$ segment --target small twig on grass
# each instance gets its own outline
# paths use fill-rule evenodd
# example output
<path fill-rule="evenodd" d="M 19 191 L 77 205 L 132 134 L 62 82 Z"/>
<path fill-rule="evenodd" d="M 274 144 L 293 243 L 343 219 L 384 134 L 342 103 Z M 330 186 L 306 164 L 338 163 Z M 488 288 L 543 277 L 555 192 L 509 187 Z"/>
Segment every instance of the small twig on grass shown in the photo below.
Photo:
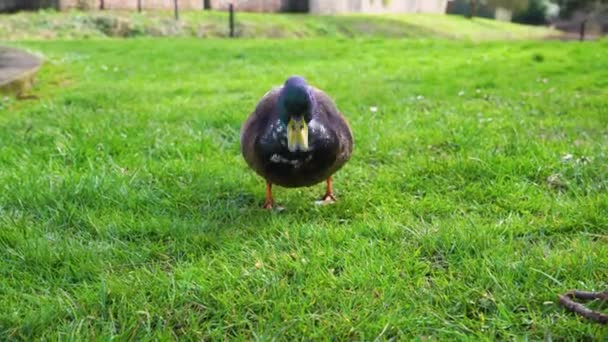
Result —
<path fill-rule="evenodd" d="M 608 301 L 608 291 L 604 292 L 590 292 L 575 290 L 570 290 L 563 295 L 559 295 L 559 302 L 568 310 L 578 314 L 590 320 L 603 324 L 608 324 L 608 315 L 600 312 L 591 310 L 582 304 L 576 302 L 572 299 L 592 300 L 596 300 Z"/>
<path fill-rule="evenodd" d="M 19 100 L 32 100 L 39 99 L 38 96 L 34 95 L 29 95 L 19 94 L 15 97 Z"/>

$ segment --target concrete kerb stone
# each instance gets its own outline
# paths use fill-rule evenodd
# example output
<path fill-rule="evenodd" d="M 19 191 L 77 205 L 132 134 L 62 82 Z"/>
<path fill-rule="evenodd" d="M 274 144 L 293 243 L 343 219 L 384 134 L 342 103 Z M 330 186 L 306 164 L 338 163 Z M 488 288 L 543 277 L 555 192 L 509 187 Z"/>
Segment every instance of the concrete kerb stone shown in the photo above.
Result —
<path fill-rule="evenodd" d="M 35 77 L 43 61 L 40 57 L 36 56 L 25 51 L 9 47 L 0 46 L 0 94 L 16 95 L 18 97 L 25 96 L 33 85 Z"/>

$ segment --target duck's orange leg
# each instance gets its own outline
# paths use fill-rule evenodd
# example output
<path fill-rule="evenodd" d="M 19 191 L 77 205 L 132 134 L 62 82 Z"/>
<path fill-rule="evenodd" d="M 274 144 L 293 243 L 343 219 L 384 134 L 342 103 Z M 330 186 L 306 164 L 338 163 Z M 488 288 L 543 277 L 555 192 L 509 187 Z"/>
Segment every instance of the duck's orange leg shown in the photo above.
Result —
<path fill-rule="evenodd" d="M 336 201 L 336 199 L 333 192 L 332 181 L 332 180 L 331 176 L 327 178 L 326 183 L 326 192 L 324 196 L 322 197 L 321 201 L 325 203 L 332 203 Z"/>
<path fill-rule="evenodd" d="M 264 209 L 272 209 L 273 207 L 272 187 L 272 183 L 271 183 L 267 181 L 266 186 L 266 197 L 265 202 L 263 206 Z"/>

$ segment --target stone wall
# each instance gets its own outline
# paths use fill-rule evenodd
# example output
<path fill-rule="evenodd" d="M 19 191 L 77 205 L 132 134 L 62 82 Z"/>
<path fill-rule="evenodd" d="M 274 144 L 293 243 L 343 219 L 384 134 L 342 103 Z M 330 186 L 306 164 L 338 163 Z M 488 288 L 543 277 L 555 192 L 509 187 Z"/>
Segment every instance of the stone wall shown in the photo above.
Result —
<path fill-rule="evenodd" d="M 235 3 L 235 9 L 239 11 L 264 12 L 296 11 L 301 12 L 308 10 L 308 0 L 197 0 L 178 0 L 179 8 L 185 10 L 203 10 L 206 2 L 210 5 L 211 9 L 220 10 L 227 10 L 230 2 Z M 75 9 L 87 10 L 100 8 L 101 0 L 0 0 L 0 11 L 35 10 L 42 8 L 57 8 L 62 10 Z M 132 10 L 137 9 L 138 0 L 103 0 L 105 9 L 128 10 Z M 141 0 L 141 5 L 144 10 L 147 9 L 153 10 L 158 9 L 171 10 L 174 6 L 174 0 Z"/>
<path fill-rule="evenodd" d="M 236 0 L 238 1 L 230 0 L 211 0 L 211 8 L 215 10 L 227 10 L 230 3 L 234 3 L 235 7 L 235 10 L 239 11 L 258 12 L 278 12 L 282 10 L 283 4 L 283 0 Z"/>
<path fill-rule="evenodd" d="M 36 10 L 42 8 L 57 8 L 59 0 L 0 0 L 0 12 L 9 12 L 21 10 Z"/>
<path fill-rule="evenodd" d="M 13 11 L 17 10 L 17 0 L 2 0 L 4 1 L 0 1 L 0 12 L 6 12 Z"/>
<path fill-rule="evenodd" d="M 325 14 L 352 13 L 433 13 L 443 14 L 446 10 L 448 0 L 391 0 L 387 1 L 379 0 L 336 0 L 332 1 L 324 0 L 309 0 L 310 13 Z"/>
<path fill-rule="evenodd" d="M 102 0 L 60 0 L 60 9 L 67 9 L 76 8 L 85 9 L 98 9 Z M 137 9 L 137 0 L 104 0 L 104 9 L 130 10 Z M 174 0 L 141 0 L 143 10 L 144 9 L 167 9 L 165 10 L 173 9 L 174 4 Z M 179 8 L 184 10 L 195 9 L 199 10 L 203 8 L 203 0 L 178 0 Z"/>
<path fill-rule="evenodd" d="M 207 2 L 213 10 L 227 10 L 230 3 L 234 3 L 236 11 L 267 12 L 279 12 L 284 11 L 307 12 L 319 14 L 354 13 L 445 13 L 448 0 L 178 0 L 179 8 L 183 10 L 202 10 Z M 0 10 L 4 10 L 1 6 L 10 6 L 19 8 L 4 8 L 5 11 L 19 9 L 58 8 L 63 10 L 76 8 L 85 10 L 92 9 L 98 9 L 102 0 L 0 0 Z M 138 0 L 103 0 L 105 9 L 129 10 L 137 9 Z M 142 8 L 152 10 L 157 9 L 172 10 L 174 5 L 174 0 L 141 0 Z"/>
<path fill-rule="evenodd" d="M 236 11 L 262 12 L 301 11 L 308 11 L 312 13 L 323 14 L 346 13 L 445 13 L 448 0 L 326 0 L 208 0 L 212 10 L 227 10 L 230 3 L 234 3 Z M 137 9 L 137 0 L 104 0 L 105 9 Z M 59 0 L 64 8 L 71 8 L 87 6 L 98 9 L 101 0 Z M 143 9 L 173 9 L 173 0 L 141 0 Z M 205 0 L 179 0 L 179 9 L 203 9 Z"/>
<path fill-rule="evenodd" d="M 448 0 L 417 0 L 417 8 L 416 13 L 436 13 L 445 14 L 447 9 Z"/>

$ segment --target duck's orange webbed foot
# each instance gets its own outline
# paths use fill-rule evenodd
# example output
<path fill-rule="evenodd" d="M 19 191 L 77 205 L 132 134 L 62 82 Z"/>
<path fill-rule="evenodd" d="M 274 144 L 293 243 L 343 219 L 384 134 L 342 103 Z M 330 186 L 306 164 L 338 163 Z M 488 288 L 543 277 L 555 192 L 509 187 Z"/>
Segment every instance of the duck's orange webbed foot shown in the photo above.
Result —
<path fill-rule="evenodd" d="M 331 204 L 337 201 L 337 200 L 333 192 L 332 184 L 332 180 L 330 176 L 326 182 L 327 186 L 326 187 L 326 192 L 325 194 L 320 200 L 315 203 L 319 204 Z"/>
<path fill-rule="evenodd" d="M 273 205 L 272 201 L 265 201 L 265 202 L 262 207 L 262 208 L 267 210 L 271 210 L 273 209 Z"/>
<path fill-rule="evenodd" d="M 320 204 L 329 204 L 333 203 L 337 201 L 336 197 L 332 194 L 326 194 L 318 201 L 323 203 Z"/>

